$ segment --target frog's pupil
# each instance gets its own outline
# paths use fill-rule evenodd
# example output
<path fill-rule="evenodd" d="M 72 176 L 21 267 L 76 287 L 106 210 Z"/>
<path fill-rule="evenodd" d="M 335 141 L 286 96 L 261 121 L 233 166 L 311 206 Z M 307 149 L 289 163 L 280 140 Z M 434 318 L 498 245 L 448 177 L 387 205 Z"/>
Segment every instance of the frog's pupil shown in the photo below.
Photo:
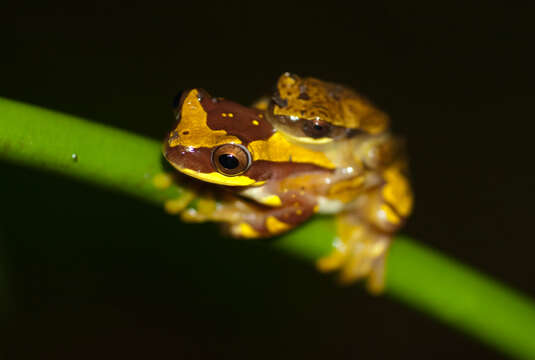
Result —
<path fill-rule="evenodd" d="M 230 154 L 224 154 L 219 156 L 219 161 L 222 166 L 227 169 L 234 169 L 239 166 L 239 161 L 234 155 Z"/>
<path fill-rule="evenodd" d="M 304 134 L 307 136 L 314 138 L 319 138 L 323 136 L 327 136 L 330 132 L 330 125 L 324 121 L 318 119 L 315 121 L 306 121 L 303 123 L 303 127 L 302 129 Z"/>

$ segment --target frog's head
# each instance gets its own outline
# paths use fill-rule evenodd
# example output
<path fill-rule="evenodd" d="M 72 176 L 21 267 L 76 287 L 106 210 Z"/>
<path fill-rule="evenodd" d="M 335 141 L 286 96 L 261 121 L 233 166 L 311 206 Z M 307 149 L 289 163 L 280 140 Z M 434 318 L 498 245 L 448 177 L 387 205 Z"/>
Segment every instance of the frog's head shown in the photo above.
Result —
<path fill-rule="evenodd" d="M 386 130 L 389 123 L 387 115 L 377 109 L 368 101 L 350 89 L 337 84 L 329 83 L 313 78 L 301 78 L 295 74 L 285 73 L 278 80 L 275 91 L 267 111 L 269 119 L 277 129 L 280 129 L 291 136 L 298 142 L 304 143 L 321 144 L 330 142 L 360 133 L 378 134 Z"/>
<path fill-rule="evenodd" d="M 177 124 L 165 140 L 163 152 L 166 159 L 178 170 L 185 174 L 206 182 L 230 186 L 259 186 L 271 179 L 279 179 L 301 171 L 329 171 L 335 167 L 324 155 L 290 143 L 265 119 L 262 111 L 244 106 L 224 99 L 211 97 L 207 92 L 200 88 L 183 92 L 175 112 Z"/>

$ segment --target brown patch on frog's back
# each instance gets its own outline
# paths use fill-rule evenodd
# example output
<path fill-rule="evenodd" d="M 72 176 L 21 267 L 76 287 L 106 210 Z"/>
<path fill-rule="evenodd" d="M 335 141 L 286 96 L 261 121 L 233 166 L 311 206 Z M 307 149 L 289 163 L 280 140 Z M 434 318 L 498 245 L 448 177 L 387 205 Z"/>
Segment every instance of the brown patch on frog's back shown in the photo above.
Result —
<path fill-rule="evenodd" d="M 224 130 L 230 135 L 236 136 L 242 141 L 245 146 L 249 143 L 256 140 L 267 140 L 275 131 L 271 124 L 263 118 L 261 110 L 246 107 L 232 101 L 221 99 L 215 103 L 211 100 L 213 99 L 205 94 L 200 102 L 207 115 L 207 125 L 213 130 Z"/>

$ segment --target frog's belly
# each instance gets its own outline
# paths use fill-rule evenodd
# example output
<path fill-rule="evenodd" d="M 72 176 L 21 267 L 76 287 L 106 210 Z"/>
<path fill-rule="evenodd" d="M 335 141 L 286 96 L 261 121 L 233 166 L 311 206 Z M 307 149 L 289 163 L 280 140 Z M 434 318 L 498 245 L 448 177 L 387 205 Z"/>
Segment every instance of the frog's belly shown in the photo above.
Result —
<path fill-rule="evenodd" d="M 343 210 L 347 207 L 347 203 L 345 203 L 339 200 L 334 199 L 330 199 L 326 197 L 322 196 L 318 196 L 317 200 L 318 202 L 318 213 L 325 214 L 334 214 L 339 212 Z"/>

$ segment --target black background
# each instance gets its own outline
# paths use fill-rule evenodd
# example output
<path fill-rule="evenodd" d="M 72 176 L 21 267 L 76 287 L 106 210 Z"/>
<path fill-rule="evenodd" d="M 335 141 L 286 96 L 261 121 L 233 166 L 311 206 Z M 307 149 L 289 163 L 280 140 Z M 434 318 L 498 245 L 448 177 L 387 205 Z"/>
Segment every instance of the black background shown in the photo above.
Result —
<path fill-rule="evenodd" d="M 533 235 L 534 207 L 533 132 L 535 90 L 533 72 L 533 6 L 509 6 L 504 2 L 463 5 L 392 2 L 343 3 L 197 2 L 176 1 L 172 7 L 156 7 L 128 2 L 103 5 L 53 5 L 47 2 L 39 7 L 18 5 L 5 9 L 8 19 L 1 52 L 0 95 L 70 113 L 160 139 L 172 124 L 171 99 L 181 89 L 201 86 L 213 94 L 247 104 L 271 88 L 279 74 L 288 71 L 346 84 L 362 92 L 392 116 L 395 131 L 407 137 L 417 206 L 404 232 L 534 297 Z M 372 298 L 358 287 L 341 289 L 307 265 L 246 243 L 214 237 L 217 230 L 211 226 L 183 225 L 162 210 L 128 198 L 53 175 L 1 164 L 0 251 L 8 285 L 2 292 L 9 295 L 6 348 L 12 358 L 172 357 L 177 358 L 349 358 L 378 359 L 395 356 L 419 359 L 479 358 L 498 359 L 503 357 L 475 341 L 387 297 Z"/>

